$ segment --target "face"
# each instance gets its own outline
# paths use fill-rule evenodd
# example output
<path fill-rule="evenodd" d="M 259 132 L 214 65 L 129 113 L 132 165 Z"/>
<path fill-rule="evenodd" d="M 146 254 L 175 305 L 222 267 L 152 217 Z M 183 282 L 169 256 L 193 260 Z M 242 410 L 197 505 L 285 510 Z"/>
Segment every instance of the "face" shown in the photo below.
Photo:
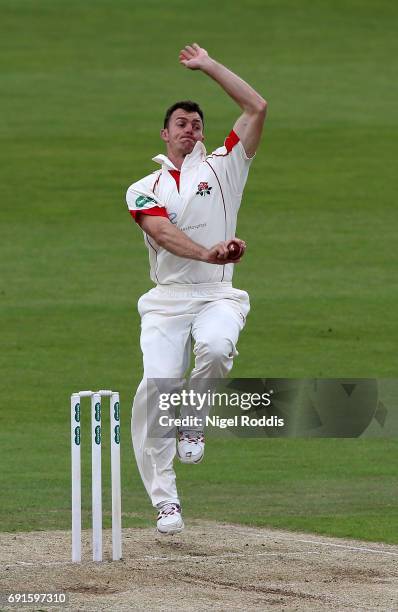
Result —
<path fill-rule="evenodd" d="M 204 141 L 203 130 L 203 125 L 200 116 L 197 112 L 188 112 L 182 109 L 176 109 L 172 114 L 167 128 L 161 130 L 161 137 L 167 145 L 167 151 L 173 155 L 184 156 L 191 153 L 197 141 Z"/>

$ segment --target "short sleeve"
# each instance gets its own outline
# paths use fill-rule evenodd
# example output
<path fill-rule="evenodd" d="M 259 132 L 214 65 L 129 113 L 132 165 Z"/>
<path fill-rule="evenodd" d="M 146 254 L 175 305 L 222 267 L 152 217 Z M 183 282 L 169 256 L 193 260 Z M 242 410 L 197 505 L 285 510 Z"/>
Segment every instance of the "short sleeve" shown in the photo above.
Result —
<path fill-rule="evenodd" d="M 168 218 L 168 215 L 165 208 L 157 206 L 153 206 L 153 207 L 141 210 L 130 210 L 130 213 L 136 222 L 141 214 L 145 214 L 151 216 L 162 216 Z"/>
<path fill-rule="evenodd" d="M 250 158 L 246 155 L 244 147 L 237 134 L 232 130 L 224 141 L 224 145 L 212 152 L 208 159 L 212 159 L 215 164 L 219 169 L 223 167 L 225 171 L 227 180 L 230 184 L 233 191 L 237 194 L 242 194 L 247 178 L 251 163 L 254 157 Z"/>
<path fill-rule="evenodd" d="M 128 189 L 126 195 L 126 202 L 130 213 L 136 221 L 140 213 L 157 216 L 168 216 L 165 206 L 159 200 L 155 193 L 155 187 L 161 173 L 154 173 L 131 185 Z"/>

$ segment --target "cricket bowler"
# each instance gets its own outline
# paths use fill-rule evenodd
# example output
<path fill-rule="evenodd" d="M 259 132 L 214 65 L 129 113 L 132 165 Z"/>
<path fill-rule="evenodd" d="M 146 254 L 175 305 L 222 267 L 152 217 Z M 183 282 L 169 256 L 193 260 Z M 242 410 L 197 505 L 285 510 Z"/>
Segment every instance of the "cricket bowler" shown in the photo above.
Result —
<path fill-rule="evenodd" d="M 167 110 L 160 134 L 167 152 L 152 159 L 160 168 L 129 186 L 126 197 L 129 211 L 142 230 L 149 254 L 150 276 L 155 286 L 138 300 L 138 309 L 141 319 L 141 347 L 143 355 L 143 378 L 135 395 L 132 412 L 132 439 L 136 460 L 142 480 L 153 505 L 158 510 L 157 529 L 162 534 L 178 534 L 184 527 L 173 464 L 176 454 L 183 463 L 197 464 L 203 459 L 205 442 L 203 429 L 180 427 L 176 437 L 150 437 L 147 406 L 151 405 L 147 383 L 148 379 L 182 379 L 190 365 L 192 347 L 194 356 L 194 366 L 189 376 L 191 383 L 208 378 L 222 378 L 228 375 L 233 365 L 238 339 L 250 309 L 248 293 L 232 286 L 234 265 L 240 261 L 246 246 L 244 241 L 235 238 L 237 218 L 249 169 L 259 143 L 266 115 L 267 103 L 250 85 L 210 56 L 205 49 L 195 43 L 180 50 L 179 61 L 187 69 L 200 71 L 217 82 L 223 91 L 232 98 L 241 109 L 241 113 L 221 146 L 208 155 L 204 146 L 204 115 L 198 104 L 189 100 L 177 102 Z M 237 257 L 229 250 L 232 240 L 237 240 L 241 250 Z"/>

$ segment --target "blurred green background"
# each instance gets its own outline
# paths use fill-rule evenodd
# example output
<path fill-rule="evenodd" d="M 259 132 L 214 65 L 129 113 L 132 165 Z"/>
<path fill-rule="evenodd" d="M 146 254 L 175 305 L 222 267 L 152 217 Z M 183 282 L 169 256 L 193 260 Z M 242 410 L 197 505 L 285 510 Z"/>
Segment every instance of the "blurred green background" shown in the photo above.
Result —
<path fill-rule="evenodd" d="M 163 149 L 158 135 L 165 109 L 176 100 L 191 97 L 205 109 L 208 151 L 220 145 L 239 114 L 237 106 L 205 75 L 182 68 L 177 61 L 180 48 L 194 40 L 254 86 L 270 103 L 264 138 L 250 172 L 238 224 L 238 235 L 248 242 L 248 252 L 235 273 L 234 284 L 250 292 L 252 308 L 233 371 L 234 377 L 392 377 L 396 376 L 397 302 L 396 210 L 398 6 L 388 0 L 317 0 L 221 1 L 201 3 L 115 0 L 1 0 L 0 219 L 1 376 L 0 443 L 2 468 L 0 478 L 0 530 L 70 528 L 69 395 L 75 389 L 108 387 L 120 390 L 122 403 L 123 503 L 125 525 L 152 525 L 154 515 L 136 471 L 129 438 L 130 404 L 141 375 L 137 298 L 151 286 L 143 238 L 128 213 L 124 198 L 127 185 L 156 168 L 150 158 Z M 199 466 L 176 466 L 186 519 L 197 517 L 299 529 L 359 538 L 397 542 L 397 440 L 234 440 L 208 445 L 206 461 Z M 89 525 L 89 472 L 85 471 L 85 524 Z"/>

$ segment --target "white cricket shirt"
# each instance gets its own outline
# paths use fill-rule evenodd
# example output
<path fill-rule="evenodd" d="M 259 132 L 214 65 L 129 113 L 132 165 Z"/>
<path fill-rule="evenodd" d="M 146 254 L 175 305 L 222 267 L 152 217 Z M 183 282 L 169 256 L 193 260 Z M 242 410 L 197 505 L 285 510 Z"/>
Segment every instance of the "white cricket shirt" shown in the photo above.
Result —
<path fill-rule="evenodd" d="M 208 248 L 219 242 L 235 237 L 237 215 L 252 158 L 248 158 L 243 146 L 235 132 L 231 131 L 223 145 L 207 156 L 203 143 L 197 142 L 192 152 L 185 157 L 180 172 L 165 155 L 160 154 L 152 159 L 161 165 L 160 169 L 132 184 L 127 190 L 126 199 L 129 210 L 134 218 L 139 214 L 151 214 L 168 216 L 169 220 L 194 241 Z M 179 257 L 159 246 L 151 237 L 144 233 L 144 238 L 149 251 L 150 277 L 154 283 L 163 285 L 174 284 L 189 284 L 227 282 L 232 280 L 234 264 L 217 265 Z"/>

